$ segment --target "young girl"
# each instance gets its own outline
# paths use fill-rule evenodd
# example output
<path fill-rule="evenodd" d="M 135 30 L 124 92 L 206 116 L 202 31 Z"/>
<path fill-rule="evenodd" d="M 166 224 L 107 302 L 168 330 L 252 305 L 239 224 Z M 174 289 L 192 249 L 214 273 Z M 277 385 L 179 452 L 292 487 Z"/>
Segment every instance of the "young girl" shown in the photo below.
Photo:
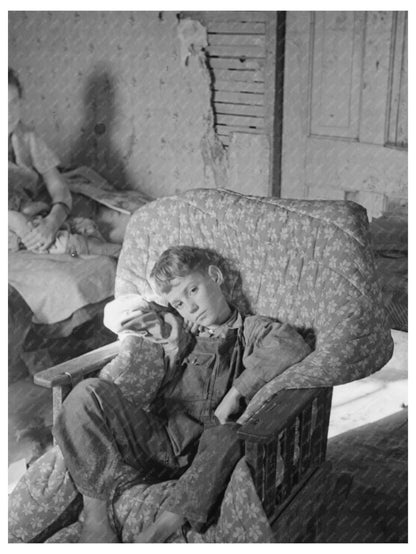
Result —
<path fill-rule="evenodd" d="M 149 310 L 137 299 L 120 297 L 112 302 L 112 330 L 118 333 L 136 332 L 151 342 L 160 344 L 164 350 L 165 378 L 148 410 L 124 397 L 119 387 L 113 382 L 98 378 L 86 379 L 76 386 L 65 400 L 54 428 L 54 434 L 76 487 L 83 494 L 84 520 L 79 542 L 118 542 L 121 528 L 114 515 L 114 502 L 131 484 L 144 483 L 150 484 L 170 479 L 177 479 L 174 490 L 164 504 L 161 514 L 136 538 L 136 542 L 164 542 L 185 523 L 201 533 L 218 517 L 218 507 L 234 467 L 243 454 L 236 421 L 246 404 L 262 386 L 310 353 L 310 348 L 293 327 L 259 315 L 244 316 L 229 304 L 222 287 L 225 276 L 212 252 L 192 246 L 177 245 L 162 253 L 152 270 L 150 277 L 154 291 L 170 305 L 169 310 L 149 304 Z M 146 370 L 137 366 L 134 371 Z"/>
<path fill-rule="evenodd" d="M 8 211 L 9 223 L 9 249 L 15 251 L 23 247 L 33 252 L 40 253 L 99 254 L 118 256 L 120 245 L 105 242 L 95 223 L 87 218 L 75 218 L 67 220 L 72 208 L 72 200 L 68 186 L 58 169 L 59 159 L 36 133 L 21 122 L 22 94 L 22 86 L 14 70 L 9 67 L 8 72 L 8 145 L 9 191 Z"/>

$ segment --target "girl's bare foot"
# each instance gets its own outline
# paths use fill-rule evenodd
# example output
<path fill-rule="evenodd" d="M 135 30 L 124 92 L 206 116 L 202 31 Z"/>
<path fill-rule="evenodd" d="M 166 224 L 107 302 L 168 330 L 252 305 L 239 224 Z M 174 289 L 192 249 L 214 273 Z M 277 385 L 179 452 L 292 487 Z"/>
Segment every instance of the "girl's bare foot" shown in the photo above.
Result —
<path fill-rule="evenodd" d="M 112 528 L 108 519 L 107 512 L 107 506 L 106 501 L 96 499 L 84 496 L 84 519 L 80 537 L 78 542 L 83 543 L 112 543 L 119 542 L 117 535 Z"/>

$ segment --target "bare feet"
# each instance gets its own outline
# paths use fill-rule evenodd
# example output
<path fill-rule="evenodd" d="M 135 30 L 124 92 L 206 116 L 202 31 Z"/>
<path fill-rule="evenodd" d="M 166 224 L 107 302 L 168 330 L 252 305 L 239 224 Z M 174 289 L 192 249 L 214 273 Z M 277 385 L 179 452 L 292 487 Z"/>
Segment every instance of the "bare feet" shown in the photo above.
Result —
<path fill-rule="evenodd" d="M 107 515 L 107 506 L 106 501 L 96 499 L 84 496 L 84 519 L 80 537 L 78 542 L 83 543 L 111 543 L 120 542 L 116 534 L 110 524 Z"/>
<path fill-rule="evenodd" d="M 155 522 L 145 529 L 136 538 L 136 543 L 163 543 L 185 523 L 185 519 L 180 515 L 167 511 L 165 511 L 157 518 Z"/>

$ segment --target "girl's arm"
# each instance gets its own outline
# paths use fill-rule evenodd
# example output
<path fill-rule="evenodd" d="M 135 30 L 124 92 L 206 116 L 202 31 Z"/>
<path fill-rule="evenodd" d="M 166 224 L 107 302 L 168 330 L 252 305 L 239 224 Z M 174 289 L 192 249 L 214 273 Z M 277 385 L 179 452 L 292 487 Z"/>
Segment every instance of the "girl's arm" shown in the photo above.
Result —
<path fill-rule="evenodd" d="M 243 359 L 244 370 L 234 382 L 234 386 L 248 402 L 260 388 L 270 381 L 290 368 L 311 353 L 311 349 L 298 332 L 291 325 L 274 321 L 269 318 L 260 316 L 249 316 L 245 318 L 244 329 L 244 335 L 246 343 Z"/>

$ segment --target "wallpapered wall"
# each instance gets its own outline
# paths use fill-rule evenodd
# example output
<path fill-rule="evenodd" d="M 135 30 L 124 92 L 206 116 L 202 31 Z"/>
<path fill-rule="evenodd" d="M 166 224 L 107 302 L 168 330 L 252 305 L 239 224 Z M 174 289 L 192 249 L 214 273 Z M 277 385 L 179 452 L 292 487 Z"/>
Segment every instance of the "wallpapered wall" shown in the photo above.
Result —
<path fill-rule="evenodd" d="M 9 64 L 16 69 L 23 83 L 25 97 L 24 120 L 33 125 L 58 154 L 66 166 L 85 164 L 96 169 L 117 187 L 137 188 L 156 197 L 195 187 L 230 186 L 231 166 L 240 160 L 235 155 L 229 160 L 213 129 L 209 72 L 206 67 L 202 50 L 205 30 L 198 22 L 183 30 L 175 12 L 9 12 Z"/>

